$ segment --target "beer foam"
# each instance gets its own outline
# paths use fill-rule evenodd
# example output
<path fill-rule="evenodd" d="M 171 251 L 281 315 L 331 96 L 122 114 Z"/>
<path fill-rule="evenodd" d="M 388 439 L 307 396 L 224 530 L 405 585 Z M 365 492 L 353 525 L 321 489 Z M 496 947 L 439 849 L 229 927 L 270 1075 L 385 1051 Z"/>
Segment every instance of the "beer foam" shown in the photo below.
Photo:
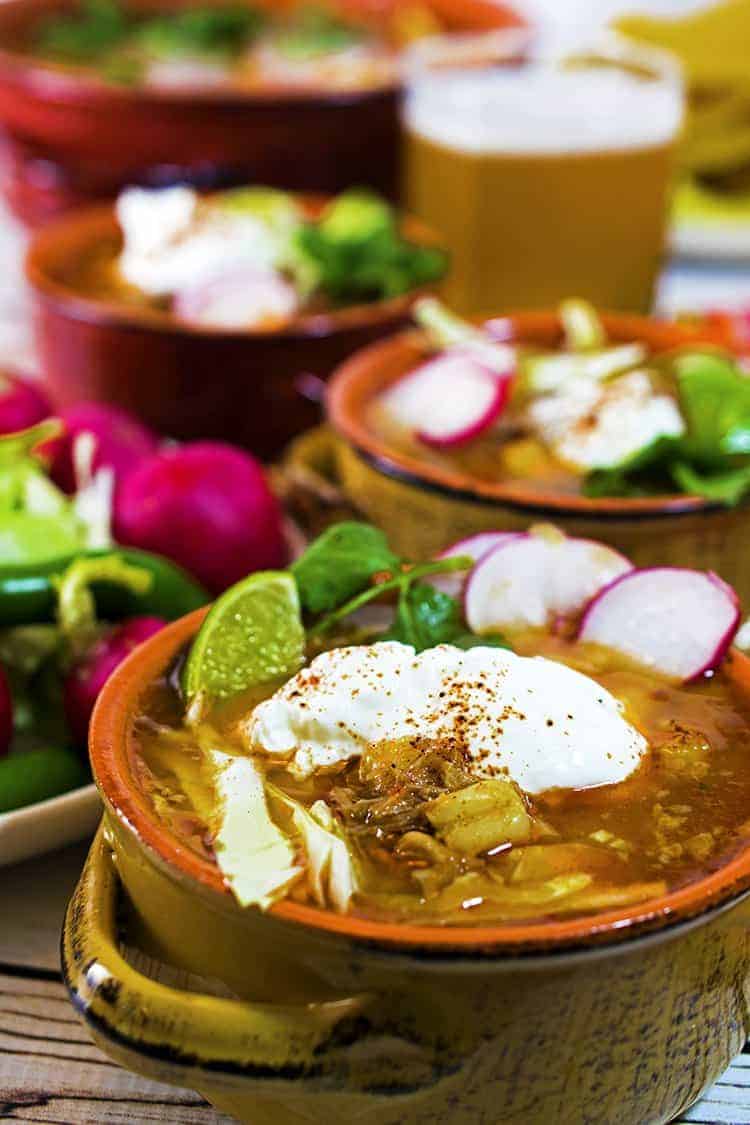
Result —
<path fill-rule="evenodd" d="M 677 78 L 646 78 L 617 67 L 599 66 L 569 68 L 532 61 L 516 67 L 499 67 L 492 69 L 424 72 L 411 83 L 405 105 L 405 124 L 411 132 L 440 145 L 471 154 L 557 154 L 604 151 L 657 146 L 671 141 L 679 130 L 682 118 L 682 91 Z"/>

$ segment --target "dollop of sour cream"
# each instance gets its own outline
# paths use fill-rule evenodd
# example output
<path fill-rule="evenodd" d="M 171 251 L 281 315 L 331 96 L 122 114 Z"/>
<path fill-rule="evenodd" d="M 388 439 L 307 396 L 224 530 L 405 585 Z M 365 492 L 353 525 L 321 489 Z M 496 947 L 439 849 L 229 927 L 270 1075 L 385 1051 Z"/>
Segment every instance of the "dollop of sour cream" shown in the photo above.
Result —
<path fill-rule="evenodd" d="M 172 188 L 153 190 L 131 187 L 120 194 L 116 207 L 117 218 L 123 234 L 124 244 L 119 260 L 119 270 L 124 279 L 151 296 L 170 296 L 184 289 L 214 281 L 240 269 L 271 272 L 277 267 L 279 258 L 279 239 L 270 226 L 253 215 L 229 210 L 202 200 L 194 190 L 178 185 Z"/>
<path fill-rule="evenodd" d="M 419 654 L 411 647 L 395 642 L 335 649 L 320 655 L 268 699 L 257 706 L 241 728 L 252 751 L 288 761 L 289 770 L 302 779 L 361 755 L 366 746 L 400 738 L 457 738 L 471 757 L 470 770 L 479 778 L 507 776 L 531 794 L 557 787 L 574 788 L 621 782 L 636 769 L 648 748 L 647 740 L 625 717 L 622 704 L 593 679 L 562 664 L 540 657 L 521 657 L 509 651 L 482 646 L 465 651 L 450 645 L 440 645 Z"/>
<path fill-rule="evenodd" d="M 655 392 L 647 372 L 638 370 L 613 379 L 603 385 L 592 379 L 576 378 L 569 380 L 554 394 L 541 397 L 530 404 L 528 413 L 531 426 L 563 462 L 582 471 L 613 467 L 623 462 L 659 438 L 681 436 L 686 430 L 677 402 L 669 395 Z"/>

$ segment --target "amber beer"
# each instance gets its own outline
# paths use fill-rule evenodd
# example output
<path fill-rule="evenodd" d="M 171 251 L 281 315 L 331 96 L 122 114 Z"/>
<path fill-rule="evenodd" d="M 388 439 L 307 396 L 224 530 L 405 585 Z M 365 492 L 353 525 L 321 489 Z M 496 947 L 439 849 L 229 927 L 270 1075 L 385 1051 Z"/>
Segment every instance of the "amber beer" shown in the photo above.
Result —
<path fill-rule="evenodd" d="M 551 58 L 477 68 L 414 65 L 405 107 L 406 196 L 409 209 L 443 233 L 452 255 L 452 272 L 444 290 L 446 298 L 462 313 L 492 313 L 513 308 L 550 306 L 569 295 L 582 296 L 605 308 L 643 312 L 650 306 L 665 239 L 672 161 L 682 116 L 682 93 L 679 77 L 667 61 L 630 62 L 620 47 L 612 58 L 601 52 L 575 61 Z"/>

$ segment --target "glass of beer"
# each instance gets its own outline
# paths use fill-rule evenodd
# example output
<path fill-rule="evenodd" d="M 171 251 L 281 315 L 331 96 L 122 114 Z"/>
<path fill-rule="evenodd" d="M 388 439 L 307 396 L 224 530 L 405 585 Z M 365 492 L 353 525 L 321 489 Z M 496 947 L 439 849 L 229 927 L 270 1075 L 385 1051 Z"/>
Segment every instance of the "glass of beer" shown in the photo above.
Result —
<path fill-rule="evenodd" d="M 469 39 L 436 38 L 415 47 L 408 64 L 407 94 L 404 105 L 405 147 L 405 196 L 408 209 L 441 232 L 452 255 L 452 269 L 443 295 L 459 312 L 479 314 L 555 305 L 569 295 L 585 298 L 602 308 L 640 312 L 649 310 L 664 246 L 674 154 L 683 115 L 683 94 L 679 71 L 669 56 L 636 48 L 612 36 L 576 54 L 533 53 L 523 33 L 507 32 Z"/>

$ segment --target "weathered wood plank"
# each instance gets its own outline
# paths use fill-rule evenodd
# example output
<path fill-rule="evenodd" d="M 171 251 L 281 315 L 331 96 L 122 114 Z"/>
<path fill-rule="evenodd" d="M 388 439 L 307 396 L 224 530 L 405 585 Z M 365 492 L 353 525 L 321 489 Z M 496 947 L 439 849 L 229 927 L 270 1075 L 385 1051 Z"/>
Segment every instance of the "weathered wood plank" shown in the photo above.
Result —
<path fill-rule="evenodd" d="M 93 1044 L 72 1010 L 59 977 L 59 935 L 65 906 L 84 861 L 86 846 L 78 846 L 4 870 L 0 890 L 0 1120 L 55 1125 L 148 1125 L 152 1122 L 168 1122 L 172 1125 L 225 1125 L 229 1119 L 213 1111 L 195 1093 L 147 1081 L 125 1071 L 109 1061 Z M 688 1125 L 750 1125 L 750 1053 L 740 1056 L 707 1096 L 681 1119 Z"/>
<path fill-rule="evenodd" d="M 66 848 L 61 851 L 3 869 L 0 881 L 0 964 L 31 967 L 59 972 L 59 939 L 65 908 L 74 888 L 83 865 L 89 844 L 85 843 Z"/>
<path fill-rule="evenodd" d="M 66 1125 L 128 1125 L 141 1122 L 169 1122 L 175 1125 L 219 1125 L 230 1120 L 214 1111 L 195 1093 L 144 1080 L 121 1069 L 96 1048 L 72 1010 L 61 981 L 0 973 L 0 1119 Z"/>

